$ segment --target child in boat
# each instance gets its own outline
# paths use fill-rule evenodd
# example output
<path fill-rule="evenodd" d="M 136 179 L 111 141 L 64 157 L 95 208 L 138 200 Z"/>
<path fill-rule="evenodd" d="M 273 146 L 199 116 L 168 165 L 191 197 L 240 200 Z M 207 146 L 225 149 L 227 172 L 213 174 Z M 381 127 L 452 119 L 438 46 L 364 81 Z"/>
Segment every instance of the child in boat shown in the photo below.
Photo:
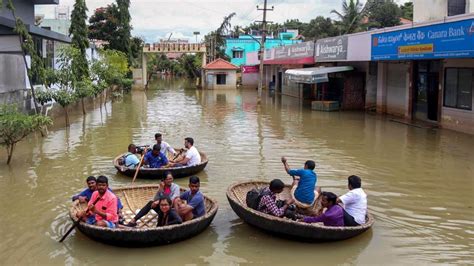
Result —
<path fill-rule="evenodd" d="M 200 179 L 196 176 L 191 176 L 189 179 L 189 190 L 181 194 L 180 200 L 175 201 L 175 209 L 177 210 L 183 221 L 186 221 L 203 216 L 204 216 L 206 212 L 205 207 L 203 194 L 199 191 L 200 185 Z"/>
<path fill-rule="evenodd" d="M 322 196 L 321 203 L 323 208 L 327 208 L 325 212 L 318 216 L 314 217 L 308 216 L 304 217 L 301 221 L 308 223 L 313 223 L 322 222 L 326 226 L 344 226 L 344 213 L 343 208 L 336 203 L 337 199 L 337 195 L 331 192 L 321 192 Z"/>
<path fill-rule="evenodd" d="M 103 176 L 99 176 L 97 179 L 97 190 L 93 192 L 90 200 L 88 204 L 88 208 L 85 213 L 81 211 L 77 213 L 78 218 L 83 219 L 89 224 L 105 227 L 112 228 L 116 228 L 116 223 L 117 225 L 119 219 L 117 209 L 117 198 L 108 188 L 108 181 L 107 177 Z"/>
<path fill-rule="evenodd" d="M 348 187 L 350 191 L 343 195 L 338 198 L 336 202 L 344 204 L 344 220 L 345 226 L 356 226 L 360 225 L 365 224 L 366 220 L 367 208 L 367 196 L 364 191 L 361 187 L 361 178 L 355 175 L 348 176 Z"/>
<path fill-rule="evenodd" d="M 284 166 L 285 170 L 289 175 L 293 176 L 293 181 L 291 193 L 292 196 L 295 201 L 295 205 L 300 209 L 308 209 L 313 206 L 318 194 L 315 190 L 316 185 L 317 181 L 317 176 L 314 171 L 315 167 L 315 162 L 311 160 L 306 161 L 303 169 L 290 169 L 290 168 L 285 157 L 282 157 L 281 160 Z"/>

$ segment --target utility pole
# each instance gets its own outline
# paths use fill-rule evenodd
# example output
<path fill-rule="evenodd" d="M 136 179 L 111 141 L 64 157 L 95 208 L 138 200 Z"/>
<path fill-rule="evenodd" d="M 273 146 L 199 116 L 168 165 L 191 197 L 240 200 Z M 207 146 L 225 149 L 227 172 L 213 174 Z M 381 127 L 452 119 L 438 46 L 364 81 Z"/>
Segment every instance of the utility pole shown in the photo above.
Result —
<path fill-rule="evenodd" d="M 269 11 L 274 11 L 273 5 L 271 9 L 267 9 L 267 0 L 264 0 L 264 5 L 263 9 L 260 9 L 257 4 L 257 10 L 262 11 L 263 11 L 263 20 L 261 21 L 256 21 L 262 23 L 261 37 L 259 53 L 260 66 L 259 67 L 259 78 L 258 89 L 257 104 L 260 104 L 261 100 L 263 85 L 263 77 L 264 71 L 263 73 L 264 61 L 264 50 L 266 38 L 266 25 L 269 21 L 266 20 L 266 12 Z"/>

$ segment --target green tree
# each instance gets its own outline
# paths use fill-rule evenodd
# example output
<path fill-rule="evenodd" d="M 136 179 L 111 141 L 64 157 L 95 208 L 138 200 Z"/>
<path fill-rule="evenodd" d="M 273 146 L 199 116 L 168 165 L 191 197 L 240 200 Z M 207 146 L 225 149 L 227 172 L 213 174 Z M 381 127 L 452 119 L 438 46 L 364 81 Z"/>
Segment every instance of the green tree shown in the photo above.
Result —
<path fill-rule="evenodd" d="M 413 2 L 407 2 L 400 6 L 401 12 L 401 17 L 409 20 L 413 20 Z"/>
<path fill-rule="evenodd" d="M 211 32 L 205 36 L 205 42 L 207 47 L 207 55 L 216 58 L 221 58 L 227 60 L 229 60 L 225 53 L 225 37 L 231 34 L 232 25 L 231 24 L 231 20 L 237 13 L 232 13 L 225 17 L 224 17 L 223 21 L 219 27 L 214 31 Z"/>
<path fill-rule="evenodd" d="M 130 4 L 130 0 L 116 0 L 117 4 L 117 8 L 118 14 L 117 12 L 118 25 L 117 34 L 116 38 L 117 42 L 115 46 L 110 48 L 126 53 L 129 63 L 130 64 L 132 60 L 131 55 L 131 32 L 132 28 L 130 23 L 131 17 L 129 11 Z"/>
<path fill-rule="evenodd" d="M 400 21 L 401 10 L 399 6 L 392 0 L 387 0 L 383 1 L 375 2 L 370 4 L 368 9 L 369 13 L 369 24 L 378 28 L 391 27 L 396 26 L 401 24 Z"/>
<path fill-rule="evenodd" d="M 348 34 L 356 32 L 364 31 L 364 25 L 363 20 L 367 14 L 367 10 L 364 5 L 361 4 L 359 0 L 343 0 L 341 12 L 334 10 L 330 11 L 338 17 L 339 21 L 336 22 L 336 26 L 340 29 L 340 34 Z"/>
<path fill-rule="evenodd" d="M 319 16 L 310 21 L 305 29 L 301 34 L 306 37 L 306 40 L 315 40 L 330 37 L 337 36 L 339 33 L 338 29 L 330 18 L 325 18 L 321 16 Z"/>
<path fill-rule="evenodd" d="M 80 50 L 80 56 L 73 59 L 72 66 L 72 70 L 74 74 L 78 79 L 82 79 L 89 78 L 89 68 L 86 53 L 86 49 L 89 48 L 88 32 L 88 28 L 86 24 L 87 16 L 86 12 L 88 11 L 85 0 L 76 0 L 74 6 L 71 16 L 71 25 L 69 29 L 69 35 L 72 36 L 72 46 Z"/>
<path fill-rule="evenodd" d="M 0 145 L 5 145 L 7 152 L 7 164 L 10 164 L 12 157 L 15 145 L 20 141 L 30 134 L 36 131 L 41 130 L 45 127 L 52 124 L 52 120 L 48 117 L 41 115 L 29 115 L 19 112 L 17 106 L 13 105 L 0 105 Z"/>
<path fill-rule="evenodd" d="M 78 59 L 81 55 L 80 50 L 72 46 L 65 46 L 60 49 L 58 61 L 59 68 L 51 74 L 50 83 L 55 85 L 59 87 L 52 91 L 52 98 L 61 106 L 62 106 L 65 112 L 65 117 L 66 127 L 70 126 L 69 125 L 68 106 L 73 103 L 77 100 L 75 89 L 78 81 L 82 81 L 74 74 L 72 67 L 72 62 Z"/>

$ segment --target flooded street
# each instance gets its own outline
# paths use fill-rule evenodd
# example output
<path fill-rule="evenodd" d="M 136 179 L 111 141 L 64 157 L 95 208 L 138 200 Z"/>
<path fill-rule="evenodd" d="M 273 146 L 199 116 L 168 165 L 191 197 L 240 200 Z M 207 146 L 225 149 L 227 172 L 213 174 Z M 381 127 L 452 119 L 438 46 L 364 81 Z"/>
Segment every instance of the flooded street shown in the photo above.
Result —
<path fill-rule="evenodd" d="M 91 110 L 84 119 L 81 114 L 71 117 L 71 129 L 64 129 L 59 119 L 46 137 L 33 136 L 18 144 L 11 165 L 7 167 L 5 149 L 0 150 L 0 212 L 0 264 L 44 265 L 81 264 L 123 265 L 160 264 L 180 265 L 207 264 L 221 265 L 255 263 L 265 264 L 324 265 L 349 263 L 362 264 L 404 264 L 411 263 L 474 264 L 474 136 L 446 130 L 423 129 L 392 122 L 385 118 L 357 112 L 312 112 L 297 99 L 285 96 L 263 97 L 261 108 L 256 105 L 256 90 L 202 91 L 189 88 L 185 80 L 160 80 L 151 85 L 148 92 L 134 91 L 118 101 Z M 219 202 L 219 210 L 211 226 L 198 236 L 172 245 L 138 249 L 126 249 L 103 245 L 75 231 L 63 244 L 56 241 L 72 226 L 67 213 L 72 195 L 83 189 L 86 176 L 103 174 L 109 177 L 111 188 L 130 185 L 131 178 L 118 174 L 112 164 L 113 158 L 126 150 L 128 143 L 152 144 L 155 132 L 162 132 L 165 140 L 175 147 L 182 146 L 185 137 L 194 137 L 196 148 L 208 154 L 209 163 L 206 169 L 197 175 L 201 178 L 201 191 Z M 347 175 L 355 174 L 362 177 L 362 185 L 368 196 L 369 211 L 374 215 L 376 222 L 372 230 L 350 240 L 332 243 L 308 244 L 274 237 L 242 222 L 230 208 L 225 195 L 227 187 L 234 182 L 254 179 L 268 181 L 276 177 L 291 183 L 280 161 L 280 156 L 286 156 L 291 167 L 302 167 L 305 160 L 315 159 L 319 186 L 340 195 L 347 190 Z M 181 186 L 187 186 L 187 178 L 175 180 Z M 148 180 L 137 180 L 138 184 L 153 183 Z"/>

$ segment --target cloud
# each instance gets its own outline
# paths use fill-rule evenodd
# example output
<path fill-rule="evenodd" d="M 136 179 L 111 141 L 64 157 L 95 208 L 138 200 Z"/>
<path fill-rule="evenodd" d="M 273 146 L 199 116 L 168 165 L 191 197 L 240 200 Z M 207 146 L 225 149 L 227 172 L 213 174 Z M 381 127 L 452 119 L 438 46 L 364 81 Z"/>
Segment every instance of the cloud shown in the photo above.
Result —
<path fill-rule="evenodd" d="M 263 9 L 263 0 L 131 0 L 130 12 L 132 17 L 133 35 L 146 37 L 146 41 L 151 42 L 167 36 L 173 31 L 173 37 L 194 39 L 193 31 L 201 32 L 200 38 L 220 25 L 224 17 L 235 11 L 236 15 L 232 20 L 232 25 L 247 25 L 257 20 L 262 20 L 262 12 L 257 10 L 256 5 Z M 306 22 L 317 16 L 331 16 L 330 11 L 334 9 L 339 10 L 342 2 L 338 0 L 268 0 L 268 8 L 273 6 L 274 10 L 267 13 L 267 19 L 271 21 L 281 23 L 289 19 L 297 19 Z M 96 8 L 105 6 L 114 2 L 106 0 L 86 0 L 90 16 Z M 54 18 L 54 6 L 48 5 L 37 5 L 35 14 L 44 14 L 48 18 Z M 69 6 L 72 12 L 74 0 L 60 0 L 60 6 Z M 402 0 L 398 3 L 407 2 Z"/>

